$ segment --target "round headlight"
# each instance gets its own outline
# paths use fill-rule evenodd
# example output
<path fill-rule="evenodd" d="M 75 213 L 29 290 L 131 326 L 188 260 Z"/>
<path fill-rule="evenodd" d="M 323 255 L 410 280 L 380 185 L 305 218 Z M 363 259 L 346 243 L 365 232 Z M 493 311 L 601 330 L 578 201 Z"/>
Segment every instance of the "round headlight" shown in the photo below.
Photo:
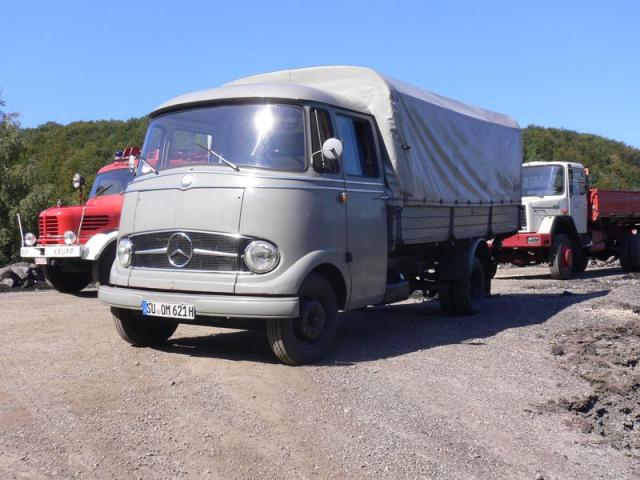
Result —
<path fill-rule="evenodd" d="M 117 252 L 117 256 L 119 264 L 124 267 L 128 267 L 130 265 L 131 261 L 133 245 L 131 241 L 127 238 L 122 238 L 118 244 Z"/>
<path fill-rule="evenodd" d="M 72 245 L 76 240 L 76 235 L 72 230 L 71 232 L 70 230 L 65 232 L 63 236 L 64 242 L 64 243 L 68 245 Z"/>
<path fill-rule="evenodd" d="M 244 249 L 244 260 L 249 269 L 256 273 L 265 273 L 274 269 L 278 264 L 280 257 L 279 251 L 276 246 L 266 241 L 261 240 L 257 240 L 252 242 Z"/>
<path fill-rule="evenodd" d="M 35 234 L 29 232 L 24 235 L 24 241 L 25 245 L 30 246 L 31 246 L 35 245 L 37 241 L 37 236 L 36 238 Z"/>

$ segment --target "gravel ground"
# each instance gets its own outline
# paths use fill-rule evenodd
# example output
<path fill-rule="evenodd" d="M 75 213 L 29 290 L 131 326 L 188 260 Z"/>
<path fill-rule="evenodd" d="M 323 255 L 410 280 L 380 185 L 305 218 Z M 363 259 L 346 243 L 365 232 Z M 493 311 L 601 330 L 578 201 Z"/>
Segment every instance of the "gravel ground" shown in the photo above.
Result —
<path fill-rule="evenodd" d="M 437 303 L 414 301 L 342 315 L 340 336 L 332 356 L 320 365 L 294 368 L 276 363 L 263 333 L 181 326 L 165 349 L 131 348 L 117 337 L 107 308 L 97 300 L 93 289 L 72 297 L 48 290 L 0 293 L 0 478 L 337 478 L 592 479 L 596 478 L 637 479 L 640 475 L 640 386 L 638 360 L 640 356 L 640 275 L 628 275 L 613 267 L 591 269 L 576 281 L 552 281 L 542 266 L 521 269 L 501 269 L 481 315 L 464 319 L 443 317 Z"/>

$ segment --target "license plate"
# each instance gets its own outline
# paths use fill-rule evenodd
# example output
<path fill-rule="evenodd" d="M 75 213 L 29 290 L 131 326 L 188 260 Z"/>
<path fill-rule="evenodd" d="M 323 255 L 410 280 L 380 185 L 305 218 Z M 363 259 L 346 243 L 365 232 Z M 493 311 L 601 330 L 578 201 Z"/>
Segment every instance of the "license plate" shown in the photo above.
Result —
<path fill-rule="evenodd" d="M 79 256 L 79 248 L 74 246 L 67 247 L 60 247 L 52 248 L 51 251 L 52 256 L 57 257 L 68 257 Z"/>
<path fill-rule="evenodd" d="M 44 257 L 35 257 L 35 264 L 40 265 L 47 265 L 47 259 Z"/>
<path fill-rule="evenodd" d="M 192 320 L 195 319 L 195 307 L 191 304 L 176 304 L 159 302 L 143 301 L 141 306 L 143 315 L 148 316 L 168 317 L 182 319 L 188 319 Z"/>

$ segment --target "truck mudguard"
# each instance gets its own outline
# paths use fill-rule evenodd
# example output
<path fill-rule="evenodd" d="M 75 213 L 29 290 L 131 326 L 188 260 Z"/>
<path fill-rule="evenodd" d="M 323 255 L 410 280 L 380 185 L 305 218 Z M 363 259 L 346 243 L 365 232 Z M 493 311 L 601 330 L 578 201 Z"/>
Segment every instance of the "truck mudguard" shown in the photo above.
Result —
<path fill-rule="evenodd" d="M 117 240 L 118 230 L 106 233 L 99 233 L 90 238 L 88 242 L 85 245 L 82 257 L 85 260 L 95 261 L 100 256 L 108 244 Z"/>
<path fill-rule="evenodd" d="M 465 244 L 459 244 L 443 253 L 439 260 L 438 274 L 440 279 L 448 282 L 451 281 L 461 280 L 470 276 L 473 260 L 476 255 L 483 259 L 483 264 L 486 266 L 490 260 L 490 250 L 485 239 L 479 238 Z"/>

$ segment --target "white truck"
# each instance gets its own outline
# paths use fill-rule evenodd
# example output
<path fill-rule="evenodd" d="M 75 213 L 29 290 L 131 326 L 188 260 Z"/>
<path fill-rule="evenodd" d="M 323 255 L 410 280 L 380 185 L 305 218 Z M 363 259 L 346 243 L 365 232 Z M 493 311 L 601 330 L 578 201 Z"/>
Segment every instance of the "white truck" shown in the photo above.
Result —
<path fill-rule="evenodd" d="M 528 162 L 523 165 L 523 191 L 520 232 L 501 241 L 497 240 L 493 246 L 494 256 L 501 262 L 522 266 L 549 263 L 551 277 L 558 279 L 569 279 L 573 274 L 582 272 L 586 269 L 590 258 L 605 259 L 617 255 L 623 269 L 631 272 L 640 271 L 640 191 L 608 190 L 589 188 L 589 172 L 581 163 L 554 161 L 550 162 Z"/>

